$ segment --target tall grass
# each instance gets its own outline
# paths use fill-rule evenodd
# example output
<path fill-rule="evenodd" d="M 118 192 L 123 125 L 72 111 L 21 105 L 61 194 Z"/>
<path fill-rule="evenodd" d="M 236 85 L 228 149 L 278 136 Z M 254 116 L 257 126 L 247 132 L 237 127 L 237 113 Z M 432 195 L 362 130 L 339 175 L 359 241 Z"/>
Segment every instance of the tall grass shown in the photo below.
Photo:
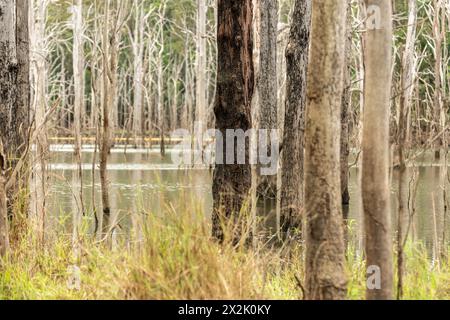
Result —
<path fill-rule="evenodd" d="M 15 243 L 11 255 L 0 262 L 0 299 L 302 299 L 301 281 L 303 276 L 302 247 L 281 248 L 260 244 L 255 249 L 244 246 L 220 245 L 210 238 L 210 226 L 206 219 L 190 212 L 174 213 L 163 216 L 148 214 L 143 225 L 141 240 L 130 242 L 124 237 L 119 237 L 112 250 L 110 245 L 98 243 L 90 236 L 81 239 L 81 256 L 74 260 L 70 236 L 60 233 L 50 237 L 44 248 L 37 248 L 30 239 L 30 235 L 25 235 Z M 406 252 L 405 299 L 450 299 L 450 261 L 441 261 L 440 267 L 433 266 L 423 246 L 409 243 Z M 354 249 L 350 247 L 348 256 L 349 286 L 349 299 L 364 299 L 364 258 L 356 255 Z M 69 285 L 68 281 L 73 275 L 74 267 L 79 281 L 79 286 Z"/>

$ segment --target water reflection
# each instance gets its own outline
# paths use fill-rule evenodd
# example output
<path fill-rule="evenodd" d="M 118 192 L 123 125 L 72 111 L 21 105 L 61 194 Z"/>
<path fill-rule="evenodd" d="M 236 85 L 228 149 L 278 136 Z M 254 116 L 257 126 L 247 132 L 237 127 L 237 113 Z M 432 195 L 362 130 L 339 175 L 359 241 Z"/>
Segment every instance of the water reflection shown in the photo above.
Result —
<path fill-rule="evenodd" d="M 171 164 L 169 149 L 167 156 L 162 158 L 157 150 L 139 150 L 118 148 L 113 150 L 110 156 L 109 174 L 112 211 L 119 227 L 120 232 L 129 233 L 131 242 L 138 243 L 143 237 L 142 222 L 148 212 L 161 215 L 189 209 L 209 215 L 212 205 L 211 185 L 212 173 L 208 168 L 191 169 L 178 167 Z M 433 160 L 432 155 L 425 154 L 417 160 L 420 166 L 407 168 L 407 177 L 408 185 L 405 189 L 408 193 L 407 197 L 410 201 L 411 220 L 407 221 L 412 239 L 424 241 L 431 253 L 436 250 L 437 243 L 447 242 L 450 223 L 444 214 L 443 189 L 439 182 L 441 167 Z M 72 179 L 72 173 L 75 168 L 72 150 L 68 147 L 52 147 L 50 170 L 52 177 L 49 204 L 50 216 L 53 220 L 50 225 L 55 226 L 58 221 L 65 221 L 65 227 L 71 226 L 70 216 L 74 208 Z M 101 213 L 101 190 L 98 166 L 92 164 L 94 148 L 86 148 L 83 153 L 84 206 L 91 214 L 94 209 Z M 350 239 L 358 251 L 363 249 L 361 200 L 358 186 L 359 168 L 351 168 L 350 173 L 349 188 L 351 196 L 351 203 L 348 209 L 348 215 L 353 232 Z M 397 224 L 396 214 L 397 210 L 398 171 L 393 169 L 391 194 L 393 218 L 393 227 Z M 267 226 L 275 226 L 274 202 L 259 206 L 258 211 L 269 213 Z"/>

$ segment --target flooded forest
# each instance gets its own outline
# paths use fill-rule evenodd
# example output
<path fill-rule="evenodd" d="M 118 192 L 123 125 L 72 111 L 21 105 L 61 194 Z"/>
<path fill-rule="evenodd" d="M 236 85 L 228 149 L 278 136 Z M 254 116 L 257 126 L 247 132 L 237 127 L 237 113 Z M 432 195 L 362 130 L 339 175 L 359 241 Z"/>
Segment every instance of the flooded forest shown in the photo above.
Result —
<path fill-rule="evenodd" d="M 215 300 L 450 300 L 450 0 L 0 0 L 0 300 Z"/>

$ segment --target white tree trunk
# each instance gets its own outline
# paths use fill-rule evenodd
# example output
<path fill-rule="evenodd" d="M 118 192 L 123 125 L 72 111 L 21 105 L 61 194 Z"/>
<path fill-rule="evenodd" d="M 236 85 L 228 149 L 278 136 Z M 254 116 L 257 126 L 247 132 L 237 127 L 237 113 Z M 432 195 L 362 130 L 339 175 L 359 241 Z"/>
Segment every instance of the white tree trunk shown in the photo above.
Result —
<path fill-rule="evenodd" d="M 142 4 L 137 0 L 134 1 L 135 17 L 135 23 L 134 36 L 132 40 L 133 58 L 134 58 L 133 69 L 133 85 L 134 89 L 133 106 L 133 124 L 134 140 L 135 146 L 142 146 L 143 142 L 143 124 L 142 120 L 143 116 L 143 90 L 144 70 L 143 65 L 144 43 L 144 29 L 145 25 L 144 16 L 144 9 Z"/>
<path fill-rule="evenodd" d="M 30 33 L 32 80 L 33 78 L 32 86 L 33 90 L 32 109 L 34 111 L 35 125 L 35 129 L 39 129 L 35 143 L 36 147 L 36 151 L 33 155 L 32 162 L 34 168 L 31 189 L 32 204 L 30 208 L 30 217 L 36 239 L 42 244 L 44 235 L 46 194 L 48 177 L 47 170 L 48 145 L 45 118 L 47 106 L 46 93 L 47 79 L 45 27 L 46 19 L 46 9 L 48 4 L 47 0 L 36 1 L 30 0 Z"/>
<path fill-rule="evenodd" d="M 343 88 L 343 67 L 345 60 L 346 18 L 347 6 L 346 1 L 313 0 L 312 12 L 311 43 L 308 72 L 305 142 L 305 198 L 306 226 L 306 261 L 305 274 L 307 299 L 311 300 L 324 299 L 345 299 L 347 295 L 346 285 L 347 281 L 345 269 L 345 251 L 341 199 L 340 170 L 340 131 L 341 103 Z"/>
<path fill-rule="evenodd" d="M 365 46 L 364 54 L 365 62 L 364 105 L 364 117 L 362 151 L 363 155 L 362 162 L 362 195 L 366 241 L 367 269 L 381 273 L 381 288 L 374 286 L 366 288 L 367 299 L 391 299 L 393 288 L 393 266 L 391 220 L 389 170 L 389 124 L 391 89 L 392 43 L 392 13 L 391 0 L 365 0 L 365 7 L 369 10 L 368 15 L 372 14 L 372 23 L 366 23 Z"/>
<path fill-rule="evenodd" d="M 206 77 L 207 65 L 206 26 L 206 15 L 207 11 L 206 0 L 197 0 L 197 22 L 196 45 L 196 110 L 196 120 L 202 127 L 206 128 L 208 119 L 207 111 L 208 107 L 207 92 L 207 84 Z"/>

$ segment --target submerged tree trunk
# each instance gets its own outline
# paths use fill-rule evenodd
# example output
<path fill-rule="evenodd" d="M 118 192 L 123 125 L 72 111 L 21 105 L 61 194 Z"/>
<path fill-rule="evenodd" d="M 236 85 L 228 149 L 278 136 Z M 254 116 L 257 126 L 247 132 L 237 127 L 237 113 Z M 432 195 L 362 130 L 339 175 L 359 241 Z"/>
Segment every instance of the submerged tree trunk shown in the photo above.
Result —
<path fill-rule="evenodd" d="M 226 138 L 226 129 L 246 131 L 252 127 L 251 110 L 254 81 L 253 61 L 252 16 L 252 0 L 239 0 L 235 1 L 223 0 L 218 0 L 218 26 L 217 35 L 218 55 L 217 86 L 214 110 L 216 117 L 216 128 Z M 248 199 L 251 183 L 251 167 L 249 163 L 249 143 L 246 143 L 244 150 L 238 151 L 235 144 L 233 151 L 235 156 L 240 152 L 245 152 L 246 164 L 240 164 L 216 164 L 213 181 L 213 194 L 214 204 L 212 220 L 213 224 L 213 234 L 219 241 L 232 240 L 236 242 L 241 240 L 242 230 L 236 224 L 245 204 Z M 226 155 L 226 144 L 221 145 L 221 139 L 216 139 L 217 147 L 216 149 Z M 231 224 L 233 230 L 224 230 L 224 226 Z M 229 231 L 233 233 L 229 236 L 225 231 Z"/>
<path fill-rule="evenodd" d="M 282 163 L 280 216 L 281 220 L 280 223 L 282 231 L 286 234 L 301 228 L 302 222 L 303 190 L 304 166 L 304 140 L 306 100 L 306 84 L 309 49 L 311 17 L 311 0 L 296 0 L 292 20 L 289 40 L 286 51 L 287 72 L 285 117 L 281 159 Z"/>
<path fill-rule="evenodd" d="M 308 74 L 305 143 L 305 206 L 307 227 L 306 232 L 306 266 L 305 270 L 306 286 L 306 298 L 310 300 L 329 299 L 345 299 L 347 295 L 346 287 L 347 279 L 345 269 L 345 252 L 342 215 L 339 159 L 340 133 L 341 103 L 343 88 L 343 67 L 345 60 L 345 44 L 347 3 L 343 1 L 314 0 L 312 10 L 311 48 Z"/>
<path fill-rule="evenodd" d="M 368 277 L 368 281 L 372 281 L 373 277 L 381 276 L 381 286 L 377 285 L 376 281 L 368 287 L 366 292 L 368 300 L 379 299 L 391 299 L 393 286 L 393 268 L 389 176 L 389 115 L 391 86 L 392 40 L 392 9 L 390 0 L 365 0 L 365 4 L 368 11 L 368 16 L 372 15 L 372 20 L 366 23 L 365 46 L 364 59 L 365 57 L 364 118 L 362 150 L 363 154 L 362 165 L 362 195 L 366 236 L 366 249 Z"/>

